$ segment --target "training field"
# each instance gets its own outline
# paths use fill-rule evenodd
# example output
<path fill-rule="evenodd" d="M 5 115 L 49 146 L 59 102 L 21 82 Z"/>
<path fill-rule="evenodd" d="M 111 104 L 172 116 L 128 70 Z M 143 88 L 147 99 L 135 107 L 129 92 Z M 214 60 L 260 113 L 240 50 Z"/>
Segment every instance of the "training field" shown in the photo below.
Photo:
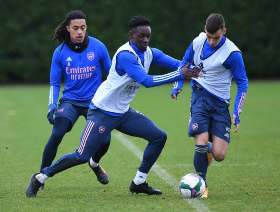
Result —
<path fill-rule="evenodd" d="M 194 139 L 188 137 L 187 132 L 189 115 L 190 93 L 189 83 L 185 84 L 184 90 L 179 96 L 177 101 L 171 99 L 170 92 L 172 85 L 168 85 L 149 89 L 142 87 L 131 105 L 135 109 L 148 116 L 161 128 L 167 132 L 168 138 L 166 145 L 156 164 L 148 175 L 147 181 L 150 185 L 163 191 L 162 196 L 132 195 L 128 188 L 134 177 L 141 160 L 143 150 L 147 142 L 141 139 L 127 136 L 113 130 L 110 150 L 100 162 L 109 175 L 110 183 L 106 186 L 99 183 L 87 164 L 75 167 L 58 174 L 47 181 L 43 191 L 39 191 L 36 198 L 25 198 L 25 191 L 31 175 L 39 170 L 43 149 L 50 135 L 52 128 L 46 119 L 47 111 L 49 86 L 5 86 L 0 88 L 0 158 L 1 162 L 0 177 L 0 211 L 119 211 L 220 211 L 280 211 L 280 81 L 272 82 L 249 82 L 249 90 L 243 108 L 239 132 L 231 135 L 231 142 L 226 159 L 222 163 L 214 162 L 208 170 L 209 199 L 183 200 L 178 191 L 178 183 L 181 177 L 188 173 L 193 173 L 194 169 L 192 163 L 194 151 Z M 71 132 L 66 135 L 60 146 L 56 159 L 63 155 L 74 151 L 78 146 L 81 133 L 86 122 L 81 116 Z M 232 92 L 231 113 L 235 97 L 236 87 L 233 82 Z"/>

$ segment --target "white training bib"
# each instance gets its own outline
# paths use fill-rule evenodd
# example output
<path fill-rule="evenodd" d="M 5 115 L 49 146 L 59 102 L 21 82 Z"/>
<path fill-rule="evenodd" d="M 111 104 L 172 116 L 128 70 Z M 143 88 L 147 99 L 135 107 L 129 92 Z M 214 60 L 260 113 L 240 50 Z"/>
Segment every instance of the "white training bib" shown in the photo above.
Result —
<path fill-rule="evenodd" d="M 116 59 L 119 52 L 124 51 L 128 51 L 132 53 L 136 56 L 139 63 L 146 71 L 148 73 L 151 63 L 153 59 L 153 55 L 151 49 L 148 47 L 144 54 L 144 66 L 143 66 L 139 57 L 130 45 L 128 41 L 127 43 L 120 47 L 115 54 L 112 61 L 112 64 L 107 80 L 102 83 L 96 92 L 92 100 L 93 104 L 97 107 L 103 110 L 115 113 L 124 113 L 128 111 L 130 106 L 130 103 L 133 99 L 141 86 L 142 85 L 138 83 L 130 77 L 129 77 L 127 73 L 121 76 L 117 73 L 116 68 Z"/>

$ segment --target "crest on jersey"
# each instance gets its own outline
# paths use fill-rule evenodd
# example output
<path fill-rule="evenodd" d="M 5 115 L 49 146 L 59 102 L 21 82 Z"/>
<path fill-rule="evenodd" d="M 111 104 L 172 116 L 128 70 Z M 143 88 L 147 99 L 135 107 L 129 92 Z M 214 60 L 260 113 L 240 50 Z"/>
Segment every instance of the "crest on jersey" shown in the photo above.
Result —
<path fill-rule="evenodd" d="M 87 58 L 91 61 L 93 61 L 94 57 L 94 53 L 92 52 L 88 52 L 87 54 Z"/>

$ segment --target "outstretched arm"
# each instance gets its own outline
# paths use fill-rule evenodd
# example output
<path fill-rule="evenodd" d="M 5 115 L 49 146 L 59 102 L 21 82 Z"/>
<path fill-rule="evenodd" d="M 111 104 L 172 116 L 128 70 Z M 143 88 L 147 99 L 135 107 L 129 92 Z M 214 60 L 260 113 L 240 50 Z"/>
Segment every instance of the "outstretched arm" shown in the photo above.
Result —
<path fill-rule="evenodd" d="M 184 56 L 179 66 L 179 69 L 183 69 L 182 70 L 190 68 L 191 64 L 192 64 L 193 60 L 194 53 L 192 43 L 191 43 L 186 51 Z M 174 86 L 171 92 L 171 97 L 176 100 L 177 100 L 177 96 L 181 93 L 183 86 L 184 79 L 180 81 L 173 83 L 177 86 Z M 200 69 L 196 68 L 195 70 L 198 74 L 200 70 Z"/>
<path fill-rule="evenodd" d="M 118 56 L 118 63 L 121 67 L 130 77 L 146 87 L 152 87 L 161 85 L 173 82 L 177 80 L 190 79 L 193 77 L 198 77 L 198 73 L 193 71 L 194 70 L 185 69 L 174 71 L 167 74 L 161 75 L 148 75 L 148 74 L 144 68 L 139 64 L 135 55 L 126 51 L 122 52 L 120 52 Z"/>
<path fill-rule="evenodd" d="M 102 69 L 105 71 L 106 75 L 107 76 L 108 76 L 110 68 L 111 68 L 111 60 L 107 49 L 105 45 L 103 43 L 101 51 L 102 58 L 101 56 L 101 61 L 100 61 Z"/>

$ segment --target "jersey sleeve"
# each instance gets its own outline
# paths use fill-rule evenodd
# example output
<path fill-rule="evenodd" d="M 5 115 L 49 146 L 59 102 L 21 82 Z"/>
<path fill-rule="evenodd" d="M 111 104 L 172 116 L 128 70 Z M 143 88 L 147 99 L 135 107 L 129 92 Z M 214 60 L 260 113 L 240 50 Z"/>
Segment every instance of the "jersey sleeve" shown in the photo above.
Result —
<path fill-rule="evenodd" d="M 135 80 L 140 84 L 141 84 L 146 87 L 152 87 L 173 82 L 177 80 L 185 79 L 184 78 L 182 73 L 183 72 L 178 70 L 167 74 L 161 75 L 148 75 L 146 71 L 139 63 L 137 59 L 136 55 L 127 51 L 124 51 L 119 53 L 117 62 L 120 68 L 121 67 L 128 75 L 128 76 Z"/>
<path fill-rule="evenodd" d="M 62 70 L 62 66 L 60 62 L 60 52 L 57 50 L 56 50 L 53 55 L 51 67 L 50 76 L 50 88 L 49 99 L 49 103 L 48 108 L 50 109 L 54 107 L 52 106 L 57 106 L 57 101 L 59 96 L 61 84 Z"/>
<path fill-rule="evenodd" d="M 248 79 L 246 75 L 245 65 L 244 64 L 241 52 L 237 51 L 232 53 L 231 54 L 227 60 L 223 63 L 224 67 L 231 70 L 233 77 L 233 78 L 237 85 L 237 92 L 235 100 L 233 113 L 236 117 L 236 124 L 240 124 L 240 115 L 242 111 L 242 106 L 244 102 L 247 93 L 248 85 Z"/>
<path fill-rule="evenodd" d="M 105 71 L 106 75 L 107 76 L 108 76 L 110 68 L 111 68 L 111 60 L 107 49 L 105 45 L 103 43 L 102 48 L 102 52 L 101 50 L 102 54 L 101 59 L 100 63 L 101 61 L 101 66 L 104 71 Z"/>
<path fill-rule="evenodd" d="M 177 70 L 179 66 L 181 61 L 173 58 L 174 57 L 169 56 L 165 54 L 161 51 L 155 48 L 151 48 L 154 57 L 153 58 L 152 65 L 165 67 L 173 70 Z"/>
<path fill-rule="evenodd" d="M 194 55 L 193 44 L 191 43 L 186 51 L 184 56 L 179 66 L 180 66 L 180 69 L 189 63 L 188 68 L 191 67 L 191 66 L 193 62 Z"/>

